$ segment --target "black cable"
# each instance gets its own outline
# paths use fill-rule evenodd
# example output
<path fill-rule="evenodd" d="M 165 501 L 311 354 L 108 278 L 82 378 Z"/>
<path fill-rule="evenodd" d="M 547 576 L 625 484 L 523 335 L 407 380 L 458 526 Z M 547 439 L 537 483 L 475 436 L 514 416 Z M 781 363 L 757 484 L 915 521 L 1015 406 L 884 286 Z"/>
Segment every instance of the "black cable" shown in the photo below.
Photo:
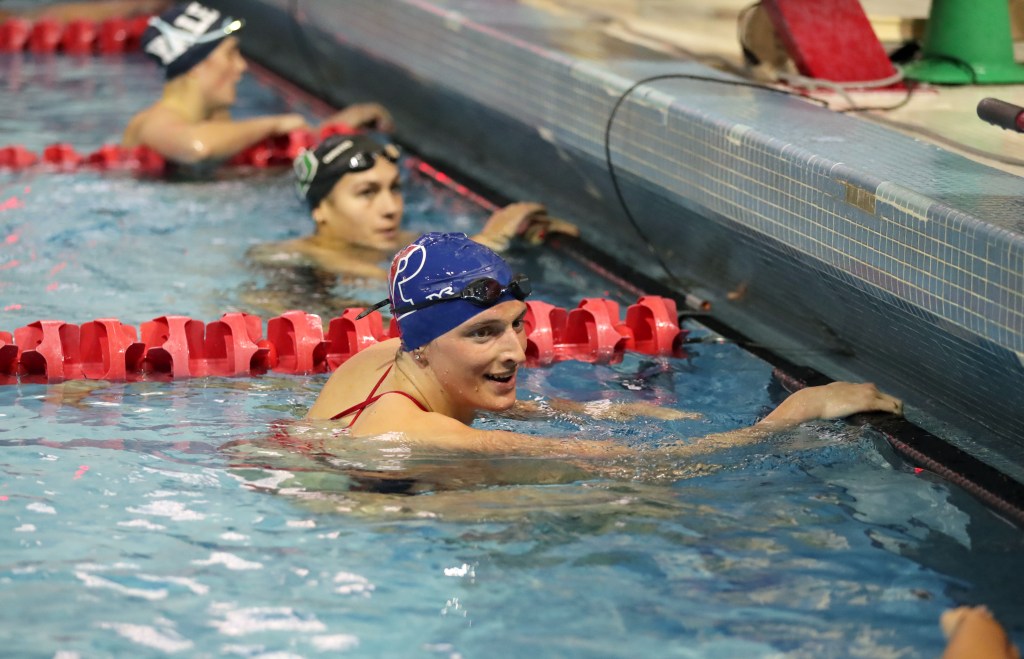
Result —
<path fill-rule="evenodd" d="M 925 55 L 923 59 L 928 60 L 937 60 L 951 63 L 968 72 L 971 77 L 970 85 L 975 85 L 979 84 L 977 72 L 973 66 L 968 61 L 949 55 L 932 54 Z"/>
<path fill-rule="evenodd" d="M 604 132 L 604 148 L 606 163 L 612 185 L 623 212 L 638 235 L 644 242 L 670 281 L 684 290 L 689 287 L 675 275 L 642 230 L 630 210 L 622 192 L 612 160 L 610 141 L 615 118 L 619 108 L 632 92 L 641 86 L 655 81 L 672 79 L 683 80 L 692 80 L 752 88 L 814 101 L 828 109 L 828 103 L 821 99 L 790 91 L 760 84 L 692 74 L 662 74 L 644 78 L 636 82 L 623 92 L 616 101 L 609 115 Z"/>
<path fill-rule="evenodd" d="M 910 101 L 919 85 L 912 81 L 904 79 L 902 82 L 906 85 L 907 92 L 902 100 L 890 106 L 854 106 L 847 108 L 837 110 L 837 112 L 844 113 L 862 112 L 869 111 L 887 112 L 899 109 L 907 105 Z"/>

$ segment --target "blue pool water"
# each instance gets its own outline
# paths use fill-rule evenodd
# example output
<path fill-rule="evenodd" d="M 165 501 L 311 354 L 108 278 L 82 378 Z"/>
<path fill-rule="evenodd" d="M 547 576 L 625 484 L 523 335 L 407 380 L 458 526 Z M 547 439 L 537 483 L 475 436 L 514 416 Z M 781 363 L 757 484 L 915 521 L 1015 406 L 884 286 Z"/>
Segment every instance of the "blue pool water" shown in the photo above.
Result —
<path fill-rule="evenodd" d="M 943 648 L 937 620 L 942 609 L 962 603 L 988 603 L 1020 640 L 1024 613 L 1018 602 L 1021 535 L 957 488 L 902 463 L 875 432 L 839 423 L 821 423 L 682 465 L 658 457 L 657 444 L 751 424 L 778 400 L 769 366 L 734 345 L 700 345 L 688 359 L 660 360 L 629 354 L 621 364 L 594 366 L 571 361 L 524 374 L 521 396 L 655 402 L 702 414 L 699 420 L 614 422 L 564 414 L 537 422 L 484 417 L 479 425 L 554 435 L 608 438 L 651 450 L 602 477 L 578 477 L 574 465 L 524 460 L 471 461 L 440 455 L 404 455 L 370 446 L 329 441 L 307 455 L 269 440 L 277 423 L 302 416 L 327 376 L 0 386 L 0 641 L 6 655 L 32 657 L 178 656 L 555 657 L 691 656 L 696 657 L 933 657 Z M 0 172 L 0 203 L 16 197 L 0 215 L 0 328 L 9 331 L 40 318 L 60 318 L 76 324 L 111 315 L 133 325 L 172 312 L 210 321 L 229 310 L 263 311 L 307 286 L 247 264 L 244 253 L 255 243 L 299 235 L 310 228 L 286 173 L 277 171 L 202 183 L 142 182 L 122 173 Z M 81 60 L 4 56 L 0 63 L 9 90 L 15 69 L 23 83 L 0 97 L 3 135 L 37 149 L 63 139 L 85 150 L 114 140 L 129 113 L 157 94 L 159 80 L 140 60 Z M 376 469 L 452 469 L 484 482 L 415 497 L 351 492 L 344 468 L 353 465 Z M 585 269 L 550 252 L 512 258 L 541 284 L 540 298 L 566 307 L 586 294 L 633 300 Z M 484 213 L 408 172 L 409 227 L 478 227 Z M 376 300 L 382 293 L 378 282 L 331 283 L 305 309 L 330 308 L 330 294 Z M 250 80 L 244 85 L 242 113 L 286 109 L 273 91 Z"/>

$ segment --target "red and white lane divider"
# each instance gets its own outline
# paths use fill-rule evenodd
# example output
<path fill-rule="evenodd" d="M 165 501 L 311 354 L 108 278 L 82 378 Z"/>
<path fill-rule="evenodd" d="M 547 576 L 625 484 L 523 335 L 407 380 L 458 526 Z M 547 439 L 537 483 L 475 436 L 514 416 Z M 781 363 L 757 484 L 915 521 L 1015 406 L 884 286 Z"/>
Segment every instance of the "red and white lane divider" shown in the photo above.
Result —
<path fill-rule="evenodd" d="M 164 172 L 166 162 L 161 155 L 146 147 L 123 147 L 119 145 L 105 145 L 90 153 L 82 154 L 68 143 L 55 143 L 46 147 L 40 155 L 20 145 L 0 146 L 0 169 L 22 170 L 39 166 L 55 171 L 73 171 L 83 168 L 110 170 L 117 169 L 138 171 L 143 174 L 158 175 Z M 321 140 L 335 134 L 350 135 L 359 131 L 343 124 L 334 123 L 323 126 L 318 132 L 299 130 L 260 141 L 239 153 L 227 163 L 231 166 L 254 167 L 260 168 L 290 164 L 303 149 L 312 148 Z"/>
<path fill-rule="evenodd" d="M 138 329 L 111 318 L 98 319 L 79 326 L 59 320 L 41 320 L 0 335 L 0 384 L 52 382 L 81 379 L 125 381 L 187 377 L 259 375 L 270 371 L 295 374 L 321 373 L 333 370 L 363 348 L 399 335 L 393 319 L 386 329 L 381 314 L 375 311 L 357 320 L 361 308 L 351 308 L 325 325 L 318 315 L 295 310 L 270 319 L 264 328 L 260 317 L 235 311 L 207 324 L 186 316 L 164 315 L 142 324 Z M 627 308 L 624 320 L 620 319 L 618 303 L 604 298 L 586 298 L 570 311 L 541 301 L 529 301 L 525 321 L 527 336 L 527 366 L 542 366 L 569 359 L 595 363 L 617 363 L 626 351 L 663 356 L 683 356 L 686 330 L 679 327 L 675 301 L 657 296 L 644 296 Z"/>
<path fill-rule="evenodd" d="M 0 23 L 0 52 L 64 53 L 74 55 L 112 55 L 136 51 L 140 48 L 142 35 L 148 26 L 149 15 L 132 18 L 112 18 L 99 22 L 83 19 L 63 23 L 53 19 L 41 19 L 33 21 L 14 17 Z"/>

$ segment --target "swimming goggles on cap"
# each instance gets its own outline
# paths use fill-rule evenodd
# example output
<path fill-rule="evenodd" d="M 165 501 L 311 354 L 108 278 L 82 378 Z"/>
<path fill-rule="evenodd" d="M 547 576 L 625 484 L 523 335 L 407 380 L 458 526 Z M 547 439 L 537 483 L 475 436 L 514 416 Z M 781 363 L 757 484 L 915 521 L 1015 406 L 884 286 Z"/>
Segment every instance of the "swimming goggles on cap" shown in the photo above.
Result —
<path fill-rule="evenodd" d="M 382 146 L 380 150 L 372 151 L 364 151 L 358 152 L 349 157 L 347 163 L 347 172 L 359 172 L 367 170 L 371 168 L 376 164 L 378 156 L 382 156 L 391 163 L 397 163 L 400 155 L 398 147 L 391 143 Z M 327 154 L 324 159 L 325 163 L 329 162 L 328 158 L 331 154 Z"/>
<path fill-rule="evenodd" d="M 464 300 L 479 307 L 486 308 L 495 305 L 503 294 L 508 292 L 517 300 L 525 300 L 532 292 L 532 285 L 528 277 L 524 274 L 515 274 L 507 286 L 503 286 L 495 279 L 488 277 L 479 278 L 470 282 L 458 293 L 446 296 L 429 299 L 419 302 L 394 308 L 393 313 L 397 315 L 425 308 L 448 301 Z M 360 313 L 357 318 L 361 318 L 389 303 L 391 299 L 385 299 Z"/>
<path fill-rule="evenodd" d="M 198 33 L 170 24 L 159 17 L 155 16 L 149 19 L 148 24 L 160 32 L 162 39 L 155 39 L 146 47 L 146 51 L 158 57 L 166 65 L 179 57 L 187 51 L 195 46 L 220 40 L 236 32 L 244 26 L 243 21 L 228 17 L 224 18 L 220 27 L 206 32 Z M 196 24 L 195 30 L 203 29 L 201 24 Z M 214 12 L 216 17 L 220 16 L 220 12 Z"/>
<path fill-rule="evenodd" d="M 303 150 L 294 162 L 293 167 L 297 177 L 297 188 L 301 197 L 306 197 L 321 167 L 330 167 L 327 171 L 334 175 L 334 180 L 339 179 L 346 174 L 362 172 L 370 169 L 376 164 L 378 156 L 382 156 L 391 163 L 397 163 L 400 156 L 400 150 L 393 144 L 382 145 L 379 149 L 355 152 L 343 163 L 334 164 L 334 160 L 338 158 L 342 153 L 352 147 L 352 142 L 345 140 L 318 160 L 313 150 L 307 149 Z"/>

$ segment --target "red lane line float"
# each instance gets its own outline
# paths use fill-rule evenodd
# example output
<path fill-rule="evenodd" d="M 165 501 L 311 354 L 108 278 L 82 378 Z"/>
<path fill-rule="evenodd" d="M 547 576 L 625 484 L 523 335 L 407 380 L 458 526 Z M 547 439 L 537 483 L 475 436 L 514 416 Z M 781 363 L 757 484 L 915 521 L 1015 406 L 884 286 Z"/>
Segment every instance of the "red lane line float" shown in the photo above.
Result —
<path fill-rule="evenodd" d="M 134 380 L 260 374 L 270 371 L 295 374 L 311 374 L 332 370 L 363 349 L 399 334 L 393 318 L 385 331 L 382 315 L 376 311 L 357 319 L 362 308 L 352 308 L 329 321 L 326 335 L 321 317 L 295 309 L 268 320 L 265 339 L 260 317 L 233 311 L 208 324 L 185 316 L 167 315 L 142 323 L 139 330 L 112 318 L 98 319 L 78 326 L 58 320 L 40 320 L 10 332 L 0 332 L 0 385 L 21 381 L 54 383 L 72 379 Z M 543 366 L 568 359 L 595 363 L 616 363 L 626 350 L 658 356 L 681 356 L 686 331 L 679 328 L 675 301 L 657 296 L 645 296 L 627 309 L 625 322 L 620 322 L 618 302 L 600 298 L 586 298 L 571 312 L 542 301 L 528 301 L 525 321 L 527 336 L 527 366 Z"/>
<path fill-rule="evenodd" d="M 555 343 L 559 340 L 567 318 L 566 310 L 539 300 L 531 300 L 526 302 L 527 310 L 524 320 L 527 336 L 526 365 L 533 367 L 550 365 L 556 361 Z"/>
<path fill-rule="evenodd" d="M 621 361 L 625 347 L 626 337 L 618 330 L 619 306 L 615 301 L 598 298 L 587 298 L 582 300 L 577 308 L 569 312 L 562 335 L 562 342 L 556 345 L 556 352 L 566 355 L 567 359 L 578 359 L 589 362 L 616 363 Z"/>
<path fill-rule="evenodd" d="M 205 369 L 202 375 L 234 376 L 252 373 L 254 363 L 261 367 L 265 360 L 266 348 L 261 348 L 256 343 L 262 339 L 262 322 L 259 317 L 242 313 L 226 313 L 222 318 L 207 325 L 204 346 L 204 357 Z"/>
<path fill-rule="evenodd" d="M 69 169 L 75 169 L 86 159 L 75 151 L 71 145 L 64 143 L 56 143 L 46 147 L 43 152 L 42 157 L 43 162 L 49 164 L 53 165 L 62 170 Z"/>
<path fill-rule="evenodd" d="M 10 53 L 23 51 L 27 46 L 28 40 L 32 30 L 32 23 L 26 20 L 17 18 L 12 18 L 0 23 L 0 52 Z"/>
<path fill-rule="evenodd" d="M 326 353 L 327 369 L 333 370 L 361 350 L 383 340 L 390 338 L 383 328 L 382 316 L 378 313 L 372 313 L 362 318 L 357 317 L 364 310 L 360 308 L 349 308 L 341 316 L 330 321 L 326 339 L 329 347 Z"/>
<path fill-rule="evenodd" d="M 27 46 L 29 51 L 35 53 L 52 53 L 56 51 L 64 31 L 64 26 L 52 19 L 40 19 L 33 25 L 29 34 Z"/>
<path fill-rule="evenodd" d="M 55 320 L 43 320 L 15 330 L 14 341 L 21 349 L 17 374 L 22 381 L 37 382 L 58 382 L 69 379 L 78 379 L 82 377 L 80 354 L 80 330 L 78 326 Z"/>
<path fill-rule="evenodd" d="M 29 51 L 35 53 L 50 53 L 61 52 L 74 55 L 117 54 L 138 50 L 141 45 L 141 37 L 148 24 L 149 16 L 141 16 L 131 19 L 111 18 L 98 23 L 85 19 L 74 20 L 64 24 L 53 19 L 43 18 L 34 22 L 19 18 L 11 18 L 0 23 L 0 52 L 14 52 Z"/>
<path fill-rule="evenodd" d="M 0 148 L 0 167 L 6 167 L 12 169 L 23 169 L 36 164 L 39 160 L 38 156 L 19 145 L 14 145 Z"/>
<path fill-rule="evenodd" d="M 167 315 L 141 324 L 141 337 L 144 348 L 142 358 L 136 362 L 139 372 L 161 374 L 175 378 L 185 378 L 202 373 L 206 369 L 203 362 L 205 326 L 203 322 L 185 316 Z"/>
<path fill-rule="evenodd" d="M 20 355 L 20 348 L 13 343 L 13 336 L 8 332 L 0 332 L 0 384 L 11 384 L 16 382 L 18 373 L 17 372 Z"/>
<path fill-rule="evenodd" d="M 267 327 L 267 338 L 276 348 L 278 362 L 275 371 L 287 373 L 311 373 L 324 372 L 327 368 L 327 353 L 330 345 L 324 340 L 323 325 L 319 316 L 294 310 L 269 320 Z"/>
<path fill-rule="evenodd" d="M 134 348 L 133 352 L 137 352 L 140 345 L 135 327 L 124 325 L 115 319 L 100 319 L 83 324 L 80 329 L 80 339 L 79 351 L 82 375 L 88 379 L 124 380 L 129 378 L 128 351 Z"/>
<path fill-rule="evenodd" d="M 141 39 L 148 25 L 149 16 L 141 16 L 134 18 L 111 18 L 100 23 L 96 43 L 96 52 L 105 55 L 137 51 L 141 46 Z"/>
<path fill-rule="evenodd" d="M 624 328 L 620 326 L 620 331 L 627 335 L 625 350 L 652 355 L 670 355 L 681 358 L 685 353 L 683 346 L 687 332 L 678 326 L 679 314 L 674 300 L 659 296 L 642 296 L 635 305 L 628 306 Z"/>
<path fill-rule="evenodd" d="M 86 166 L 106 170 L 133 170 L 150 175 L 157 175 L 163 172 L 166 163 L 162 156 L 152 149 L 143 146 L 129 148 L 116 145 L 104 145 L 94 152 L 87 155 L 80 162 L 80 166 Z"/>
<path fill-rule="evenodd" d="M 129 148 L 118 145 L 104 145 L 89 154 L 78 153 L 71 144 L 57 143 L 46 146 L 41 156 L 20 145 L 0 146 L 0 168 L 4 167 L 17 170 L 26 169 L 40 163 L 60 171 L 73 171 L 81 167 L 94 167 L 105 170 L 114 169 L 132 170 L 152 175 L 163 173 L 166 164 L 164 158 L 148 147 L 137 147 Z M 319 134 L 306 130 L 297 130 L 284 135 L 263 140 L 240 152 L 229 161 L 229 165 L 261 168 L 283 165 L 290 165 L 303 149 L 311 148 L 326 136 L 336 134 L 352 134 L 357 131 L 343 124 L 328 124 L 323 127 Z"/>
<path fill-rule="evenodd" d="M 96 22 L 80 19 L 67 23 L 59 43 L 61 51 L 74 55 L 91 55 L 94 51 L 94 46 L 97 40 L 99 31 Z"/>

